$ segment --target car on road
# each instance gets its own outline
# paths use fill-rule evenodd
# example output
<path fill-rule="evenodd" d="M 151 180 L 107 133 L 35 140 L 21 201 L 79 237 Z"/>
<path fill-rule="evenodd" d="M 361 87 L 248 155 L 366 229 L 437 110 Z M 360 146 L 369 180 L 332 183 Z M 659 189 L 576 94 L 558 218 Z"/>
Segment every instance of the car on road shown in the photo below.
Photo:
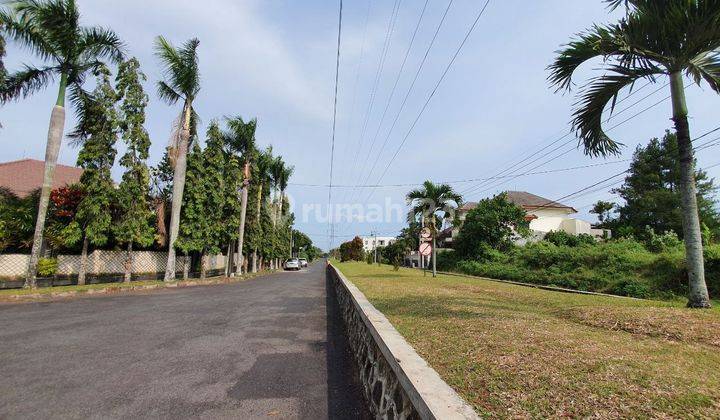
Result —
<path fill-rule="evenodd" d="M 302 268 L 308 267 L 308 263 L 307 259 L 303 258 L 300 258 L 299 261 Z"/>
<path fill-rule="evenodd" d="M 296 271 L 301 269 L 301 265 L 299 259 L 295 258 L 291 258 L 291 259 L 286 260 L 284 264 L 284 269 L 287 270 L 296 270 Z"/>

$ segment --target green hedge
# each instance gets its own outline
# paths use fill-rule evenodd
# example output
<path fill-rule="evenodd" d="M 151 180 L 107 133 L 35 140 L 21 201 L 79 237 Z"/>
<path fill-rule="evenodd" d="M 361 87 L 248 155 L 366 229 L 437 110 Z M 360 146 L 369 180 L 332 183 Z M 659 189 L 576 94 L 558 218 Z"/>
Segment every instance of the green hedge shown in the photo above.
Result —
<path fill-rule="evenodd" d="M 458 261 L 454 253 L 448 252 L 439 255 L 438 262 L 440 269 L 493 278 L 564 287 L 580 290 L 602 292 L 635 297 L 670 297 L 674 295 L 685 295 L 687 291 L 687 275 L 684 266 L 684 256 L 682 247 L 676 247 L 656 253 L 649 251 L 642 243 L 632 240 L 618 240 L 595 244 L 558 245 L 545 241 L 516 248 L 505 254 L 494 252 L 482 261 Z M 720 296 L 720 245 L 712 245 L 705 250 L 706 280 L 712 296 Z"/>

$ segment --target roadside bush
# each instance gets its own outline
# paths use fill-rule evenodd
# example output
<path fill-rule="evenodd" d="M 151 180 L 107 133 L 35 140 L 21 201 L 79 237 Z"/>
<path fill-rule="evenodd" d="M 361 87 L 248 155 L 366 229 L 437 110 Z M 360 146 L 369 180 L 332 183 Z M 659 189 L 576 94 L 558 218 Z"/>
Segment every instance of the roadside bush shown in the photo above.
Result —
<path fill-rule="evenodd" d="M 563 246 L 576 247 L 582 245 L 593 245 L 597 243 L 593 236 L 586 234 L 575 235 L 567 233 L 564 231 L 550 231 L 543 239 L 558 246 Z"/>
<path fill-rule="evenodd" d="M 58 260 L 54 258 L 40 258 L 38 261 L 38 266 L 37 271 L 39 276 L 44 277 L 49 277 L 53 276 L 57 273 L 58 267 Z"/>
<path fill-rule="evenodd" d="M 657 235 L 652 228 L 648 227 L 646 229 L 646 245 L 648 249 L 653 252 L 665 252 L 680 249 L 683 243 L 675 232 L 671 230 Z"/>

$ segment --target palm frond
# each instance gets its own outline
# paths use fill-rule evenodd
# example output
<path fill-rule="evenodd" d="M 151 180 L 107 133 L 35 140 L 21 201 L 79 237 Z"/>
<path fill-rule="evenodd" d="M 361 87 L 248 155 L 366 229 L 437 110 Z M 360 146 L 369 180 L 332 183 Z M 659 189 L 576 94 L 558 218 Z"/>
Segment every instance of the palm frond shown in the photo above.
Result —
<path fill-rule="evenodd" d="M 715 54 L 703 54 L 691 60 L 687 67 L 687 72 L 694 80 L 696 84 L 700 85 L 701 80 L 705 80 L 715 92 L 720 93 L 720 55 L 713 53 Z"/>
<path fill-rule="evenodd" d="M 177 50 L 168 40 L 161 36 L 156 39 L 155 54 L 160 60 L 166 84 L 183 96 L 188 99 L 193 99 L 199 91 L 200 87 L 199 62 L 197 54 L 197 49 L 200 43 L 196 38 L 189 41 Z"/>
<path fill-rule="evenodd" d="M 164 101 L 170 105 L 173 105 L 184 98 L 178 93 L 164 81 L 159 81 L 157 84 L 157 93 L 160 99 Z"/>
<path fill-rule="evenodd" d="M 574 119 L 572 123 L 584 147 L 585 153 L 592 156 L 605 156 L 619 153 L 619 148 L 621 144 L 614 141 L 607 136 L 602 127 L 603 117 L 606 108 L 610 104 L 612 113 L 617 96 L 620 91 L 643 77 L 653 81 L 656 75 L 664 73 L 659 68 L 649 69 L 637 68 L 633 69 L 615 65 L 608 68 L 609 73 L 592 79 L 581 91 L 579 100 L 575 105 Z"/>
<path fill-rule="evenodd" d="M 81 28 L 81 36 L 78 49 L 82 52 L 82 62 L 86 59 L 90 61 L 105 58 L 109 59 L 112 63 L 120 63 L 124 58 L 125 45 L 120 39 L 114 31 L 100 27 Z"/>
<path fill-rule="evenodd" d="M 10 101 L 18 99 L 21 97 L 26 97 L 47 86 L 53 79 L 57 68 L 53 67 L 35 68 L 26 65 L 23 69 L 7 76 L 4 82 L 0 88 L 0 103 L 6 103 Z"/>
<path fill-rule="evenodd" d="M 11 39 L 34 54 L 45 60 L 50 60 L 54 58 L 56 53 L 53 48 L 46 40 L 43 33 L 34 25 L 32 20 L 26 16 L 20 16 L 16 13 L 4 10 L 0 10 L 0 29 Z"/>
<path fill-rule="evenodd" d="M 622 41 L 612 27 L 595 25 L 592 29 L 580 34 L 562 49 L 557 52 L 557 56 L 553 64 L 547 68 L 550 72 L 549 81 L 552 85 L 557 87 L 557 91 L 564 90 L 569 90 L 573 84 L 572 78 L 575 71 L 584 63 L 594 58 L 601 57 L 606 58 L 610 56 L 621 56 L 626 54 L 626 49 Z"/>

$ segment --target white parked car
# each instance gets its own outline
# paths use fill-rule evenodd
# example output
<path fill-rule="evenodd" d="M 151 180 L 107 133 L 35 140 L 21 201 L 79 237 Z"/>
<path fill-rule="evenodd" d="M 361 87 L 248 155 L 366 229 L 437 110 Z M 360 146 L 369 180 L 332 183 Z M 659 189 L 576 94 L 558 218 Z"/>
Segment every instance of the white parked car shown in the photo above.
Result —
<path fill-rule="evenodd" d="M 287 270 L 296 270 L 296 271 L 301 269 L 301 267 L 299 259 L 295 258 L 291 258 L 291 259 L 286 260 L 284 264 L 284 269 Z"/>
<path fill-rule="evenodd" d="M 303 258 L 300 258 L 299 261 L 302 268 L 308 267 L 308 263 L 307 259 Z"/>

